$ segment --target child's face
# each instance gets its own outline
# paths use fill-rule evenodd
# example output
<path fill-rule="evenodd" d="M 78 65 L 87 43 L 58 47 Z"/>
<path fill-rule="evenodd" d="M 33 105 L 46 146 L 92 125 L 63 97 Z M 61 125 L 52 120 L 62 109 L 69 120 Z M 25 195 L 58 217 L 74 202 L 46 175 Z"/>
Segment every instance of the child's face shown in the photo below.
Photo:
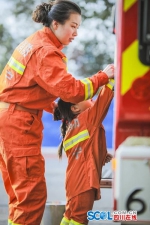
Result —
<path fill-rule="evenodd" d="M 66 21 L 63 25 L 55 21 L 53 21 L 53 31 L 56 36 L 63 45 L 67 45 L 72 42 L 77 35 L 78 35 L 77 30 L 79 28 L 81 21 L 81 15 L 80 15 L 76 13 L 72 13 L 70 16 L 69 20 Z"/>
<path fill-rule="evenodd" d="M 92 106 L 93 106 L 94 102 L 92 99 L 90 99 L 85 101 L 79 102 L 80 103 L 76 104 L 76 107 L 78 107 L 80 113 L 84 111 L 88 108 Z"/>

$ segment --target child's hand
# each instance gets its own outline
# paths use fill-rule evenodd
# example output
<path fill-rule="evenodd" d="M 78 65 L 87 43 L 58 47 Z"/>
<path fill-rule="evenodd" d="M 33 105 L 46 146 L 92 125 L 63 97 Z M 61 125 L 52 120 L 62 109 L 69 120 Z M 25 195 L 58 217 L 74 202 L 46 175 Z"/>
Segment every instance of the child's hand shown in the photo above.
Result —
<path fill-rule="evenodd" d="M 107 163 L 111 161 L 113 157 L 110 153 L 107 153 L 105 160 L 105 163 Z"/>
<path fill-rule="evenodd" d="M 111 64 L 107 65 L 107 67 L 103 70 L 104 74 L 105 72 L 106 74 L 110 80 L 111 77 L 112 78 L 114 78 L 114 65 L 112 64 Z"/>

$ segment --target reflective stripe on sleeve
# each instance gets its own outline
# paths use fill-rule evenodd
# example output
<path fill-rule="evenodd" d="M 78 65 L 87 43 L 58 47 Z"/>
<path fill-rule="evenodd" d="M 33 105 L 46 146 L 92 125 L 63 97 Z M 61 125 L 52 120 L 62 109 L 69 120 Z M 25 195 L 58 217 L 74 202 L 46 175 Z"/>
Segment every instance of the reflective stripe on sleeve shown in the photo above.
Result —
<path fill-rule="evenodd" d="M 88 131 L 89 130 L 84 130 L 80 132 L 76 135 L 68 139 L 63 142 L 63 146 L 65 150 L 66 151 L 73 147 L 74 146 L 78 143 L 79 143 L 89 138 L 90 137 Z"/>
<path fill-rule="evenodd" d="M 109 82 L 106 86 L 110 88 L 112 90 L 114 86 L 115 82 L 114 79 L 109 79 Z"/>
<path fill-rule="evenodd" d="M 8 62 L 8 65 L 15 71 L 21 75 L 22 75 L 25 69 L 25 68 L 26 67 L 14 58 L 12 56 Z"/>
<path fill-rule="evenodd" d="M 86 78 L 81 80 L 80 80 L 85 86 L 85 100 L 89 99 L 93 97 L 93 91 L 94 93 L 93 89 L 93 85 L 90 79 Z"/>

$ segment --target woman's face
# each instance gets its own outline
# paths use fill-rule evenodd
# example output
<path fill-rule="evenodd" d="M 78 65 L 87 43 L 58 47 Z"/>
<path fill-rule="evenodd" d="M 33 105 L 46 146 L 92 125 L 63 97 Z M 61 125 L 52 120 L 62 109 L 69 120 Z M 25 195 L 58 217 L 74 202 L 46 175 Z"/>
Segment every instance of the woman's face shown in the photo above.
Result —
<path fill-rule="evenodd" d="M 80 15 L 76 13 L 72 13 L 70 16 L 69 20 L 66 21 L 63 25 L 55 21 L 52 22 L 52 30 L 55 35 L 58 39 L 63 45 L 67 45 L 74 40 L 74 38 L 78 35 L 77 30 L 79 28 L 81 21 L 81 15 Z"/>

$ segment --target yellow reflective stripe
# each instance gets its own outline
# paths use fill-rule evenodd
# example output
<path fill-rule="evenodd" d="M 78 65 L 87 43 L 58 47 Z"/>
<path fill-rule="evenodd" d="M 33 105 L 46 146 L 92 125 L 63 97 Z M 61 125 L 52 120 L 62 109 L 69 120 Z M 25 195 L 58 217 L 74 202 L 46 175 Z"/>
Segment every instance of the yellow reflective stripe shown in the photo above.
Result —
<path fill-rule="evenodd" d="M 89 99 L 93 97 L 93 91 L 94 93 L 93 89 L 93 85 L 90 79 L 86 78 L 81 80 L 80 80 L 85 86 L 85 100 Z"/>
<path fill-rule="evenodd" d="M 75 221 L 74 221 L 72 218 L 69 224 L 70 225 L 86 225 Z"/>
<path fill-rule="evenodd" d="M 65 64 L 67 64 L 68 60 L 67 57 L 63 57 L 62 59 Z"/>
<path fill-rule="evenodd" d="M 115 79 L 109 79 L 109 82 L 106 86 L 110 88 L 112 90 L 114 86 L 115 81 L 113 80 Z"/>
<path fill-rule="evenodd" d="M 12 221 L 8 219 L 8 225 L 12 225 Z"/>
<path fill-rule="evenodd" d="M 130 9 L 132 5 L 136 2 L 138 1 L 136 0 L 124 0 L 124 4 L 123 8 L 125 12 Z"/>
<path fill-rule="evenodd" d="M 67 63 L 68 61 L 67 57 L 63 57 L 62 59 L 63 61 L 66 65 L 66 70 L 68 71 Z"/>
<path fill-rule="evenodd" d="M 8 65 L 14 70 L 21 75 L 22 75 L 25 69 L 25 68 L 26 67 L 14 58 L 12 56 L 8 62 Z"/>
<path fill-rule="evenodd" d="M 22 224 L 14 223 L 13 224 L 13 220 L 12 222 L 9 218 L 8 221 L 8 225 L 20 225 Z"/>
<path fill-rule="evenodd" d="M 69 225 L 70 220 L 66 219 L 68 218 L 63 217 L 63 219 L 61 221 L 60 225 Z"/>
<path fill-rule="evenodd" d="M 135 40 L 132 44 L 128 46 L 128 47 L 122 54 L 122 68 L 121 75 L 122 73 L 121 82 L 121 95 L 123 95 L 131 88 L 133 81 L 137 79 L 138 78 L 142 77 L 143 75 L 149 71 L 149 66 L 145 65 L 139 60 L 138 53 L 138 47 L 139 43 L 138 40 Z M 137 66 L 132 66 L 135 65 Z"/>
<path fill-rule="evenodd" d="M 78 133 L 78 134 L 70 138 L 63 142 L 63 146 L 65 150 L 66 151 L 73 147 L 74 146 L 78 143 L 83 141 L 89 138 L 90 137 L 88 131 L 89 130 L 84 130 Z"/>

